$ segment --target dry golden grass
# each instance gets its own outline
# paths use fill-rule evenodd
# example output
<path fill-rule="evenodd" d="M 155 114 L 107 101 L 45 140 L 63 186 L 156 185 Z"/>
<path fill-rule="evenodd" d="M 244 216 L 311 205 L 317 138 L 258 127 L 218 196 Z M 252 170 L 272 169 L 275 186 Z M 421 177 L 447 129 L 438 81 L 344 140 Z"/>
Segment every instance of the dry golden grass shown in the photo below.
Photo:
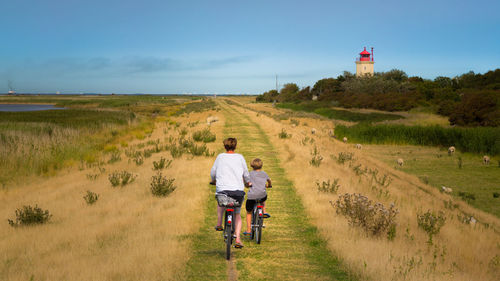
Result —
<path fill-rule="evenodd" d="M 162 157 L 171 159 L 170 153 L 164 151 L 146 159 L 143 165 L 137 166 L 123 155 L 120 162 L 104 166 L 107 171 L 93 180 L 88 180 L 86 174 L 99 172 L 93 169 L 78 171 L 74 169 L 63 171 L 58 176 L 48 179 L 40 178 L 34 183 L 24 184 L 0 192 L 0 217 L 4 220 L 0 229 L 0 280 L 77 280 L 178 280 L 184 277 L 184 266 L 189 256 L 189 240 L 187 236 L 197 231 L 202 218 L 208 191 L 206 187 L 213 159 L 202 157 L 193 158 L 187 155 L 173 161 L 171 167 L 163 171 L 164 175 L 175 178 L 176 189 L 168 198 L 153 197 L 149 189 L 151 178 L 154 173 L 152 162 Z M 48 224 L 38 226 L 13 228 L 7 225 L 6 218 L 13 218 L 15 209 L 28 205 L 37 205 L 48 210 L 54 215 Z M 112 188 L 106 176 L 114 170 L 126 170 L 139 176 L 133 183 L 122 187 Z M 206 127 L 205 120 L 209 113 L 196 113 L 183 118 L 175 118 L 191 132 Z M 150 139 L 159 139 L 178 134 L 178 130 L 171 129 L 164 134 L 165 122 L 159 122 Z M 88 189 L 101 195 L 93 206 L 87 206 L 82 197 Z M 220 137 L 223 122 L 212 123 L 212 130 Z M 192 128 L 185 126 L 190 121 L 201 121 L 198 125 Z M 218 141 L 208 145 L 211 150 L 217 149 L 220 145 Z M 127 144 L 132 147 L 139 141 Z"/>
<path fill-rule="evenodd" d="M 365 279 L 380 280 L 497 280 L 500 273 L 498 262 L 500 255 L 500 219 L 459 202 L 459 208 L 454 210 L 445 209 L 443 201 L 450 199 L 431 187 L 423 184 L 415 177 L 396 170 L 380 161 L 366 156 L 362 151 L 354 149 L 353 144 L 344 144 L 329 137 L 327 133 L 328 128 L 333 126 L 331 121 L 301 119 L 301 125 L 294 128 L 286 122 L 277 122 L 272 119 L 246 110 L 254 121 L 258 122 L 274 144 L 279 153 L 282 164 L 303 200 L 305 206 L 312 219 L 328 243 L 328 247 L 346 262 L 353 272 L 359 272 Z M 389 241 L 384 237 L 376 238 L 368 236 L 362 230 L 349 226 L 345 218 L 337 214 L 328 201 L 336 200 L 337 196 L 319 193 L 315 186 L 315 181 L 340 178 L 340 188 L 338 194 L 349 193 L 361 193 L 376 201 L 381 202 L 386 205 L 394 201 L 400 212 L 398 216 L 397 236 L 394 241 Z M 337 156 L 339 152 L 352 152 L 356 155 L 354 164 L 361 164 L 365 167 L 378 169 L 379 175 L 388 174 L 394 180 L 388 188 L 389 196 L 377 198 L 377 192 L 373 191 L 368 178 L 357 176 L 347 163 L 342 165 L 333 160 L 330 155 Z M 434 239 L 434 245 L 428 246 L 426 233 L 417 226 L 416 213 L 429 210 L 445 211 L 447 220 L 441 231 Z M 318 168 L 309 165 L 311 149 L 317 145 L 324 160 Z M 473 225 L 464 224 L 456 218 L 461 212 L 473 213 L 480 223 Z M 279 111 L 263 104 L 246 104 L 252 108 L 258 110 Z M 283 127 L 293 136 L 289 139 L 279 139 L 278 135 Z M 315 144 L 303 146 L 300 141 L 306 136 L 315 138 Z M 318 129 L 318 133 L 311 135 L 312 126 Z M 302 126 L 305 121 L 310 126 Z"/>

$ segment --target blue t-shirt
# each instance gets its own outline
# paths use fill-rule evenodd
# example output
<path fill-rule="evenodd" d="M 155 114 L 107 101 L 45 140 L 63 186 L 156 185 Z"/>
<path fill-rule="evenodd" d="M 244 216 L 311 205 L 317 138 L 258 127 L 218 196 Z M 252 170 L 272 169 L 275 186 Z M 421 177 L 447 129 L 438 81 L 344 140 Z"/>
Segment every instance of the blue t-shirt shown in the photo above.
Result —
<path fill-rule="evenodd" d="M 263 171 L 251 171 L 249 172 L 250 182 L 252 182 L 252 186 L 249 190 L 247 199 L 253 200 L 257 199 L 261 199 L 267 195 L 266 190 L 266 183 L 268 179 L 270 179 L 268 175 Z"/>

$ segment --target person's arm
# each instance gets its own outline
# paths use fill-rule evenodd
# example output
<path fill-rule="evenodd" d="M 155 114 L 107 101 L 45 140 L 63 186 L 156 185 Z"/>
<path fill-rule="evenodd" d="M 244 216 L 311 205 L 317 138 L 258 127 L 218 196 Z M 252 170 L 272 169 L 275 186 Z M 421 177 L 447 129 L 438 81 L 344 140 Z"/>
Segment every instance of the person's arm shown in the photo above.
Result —
<path fill-rule="evenodd" d="M 251 184 L 250 179 L 248 169 L 244 158 L 241 155 L 241 159 L 243 171 L 243 178 L 245 185 L 245 186 L 250 187 L 252 186 L 252 182 Z"/>
<path fill-rule="evenodd" d="M 272 188 L 272 185 L 270 177 L 269 179 L 268 177 L 266 187 L 268 188 Z"/>
<path fill-rule="evenodd" d="M 216 181 L 216 176 L 218 160 L 219 158 L 217 157 L 212 167 L 210 175 L 211 177 L 211 182 L 213 185 Z"/>

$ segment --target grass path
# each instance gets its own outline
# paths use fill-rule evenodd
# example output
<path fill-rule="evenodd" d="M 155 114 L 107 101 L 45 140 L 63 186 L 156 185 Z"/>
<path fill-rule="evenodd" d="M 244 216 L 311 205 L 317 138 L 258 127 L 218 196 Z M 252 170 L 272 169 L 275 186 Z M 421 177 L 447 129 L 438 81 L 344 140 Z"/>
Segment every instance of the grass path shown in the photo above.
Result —
<path fill-rule="evenodd" d="M 263 130 L 245 114 L 225 104 L 221 104 L 223 113 L 226 117 L 225 136 L 234 136 L 239 140 L 237 152 L 242 153 L 248 162 L 252 159 L 258 157 L 262 159 L 264 163 L 263 170 L 267 172 L 273 181 L 273 189 L 269 191 L 268 211 L 273 217 L 265 221 L 266 227 L 263 232 L 263 239 L 260 245 L 247 239 L 242 239 L 245 246 L 242 250 L 234 249 L 231 261 L 227 262 L 224 258 L 224 247 L 221 234 L 213 230 L 216 221 L 215 202 L 213 198 L 213 188 L 207 203 L 206 216 L 200 231 L 194 238 L 194 254 L 187 266 L 187 280 L 194 280 L 256 280 L 348 280 L 353 279 L 341 266 L 339 261 L 327 250 L 325 241 L 320 238 L 315 227 L 309 223 L 304 208 L 291 183 L 286 177 L 273 147 Z M 243 209 L 242 213 L 243 217 L 246 213 Z"/>

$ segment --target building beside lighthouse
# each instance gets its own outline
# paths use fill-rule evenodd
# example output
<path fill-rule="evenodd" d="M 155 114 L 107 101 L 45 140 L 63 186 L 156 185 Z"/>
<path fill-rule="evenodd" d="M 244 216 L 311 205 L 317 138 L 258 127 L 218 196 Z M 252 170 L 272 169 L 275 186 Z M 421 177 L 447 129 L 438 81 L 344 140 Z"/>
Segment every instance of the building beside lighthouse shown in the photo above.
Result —
<path fill-rule="evenodd" d="M 364 50 L 360 53 L 360 57 L 356 59 L 355 64 L 356 62 L 356 77 L 360 77 L 368 75 L 373 75 L 374 73 L 374 67 L 373 50 L 373 46 L 371 49 L 371 53 L 366 50 L 366 47 L 364 47 Z"/>

